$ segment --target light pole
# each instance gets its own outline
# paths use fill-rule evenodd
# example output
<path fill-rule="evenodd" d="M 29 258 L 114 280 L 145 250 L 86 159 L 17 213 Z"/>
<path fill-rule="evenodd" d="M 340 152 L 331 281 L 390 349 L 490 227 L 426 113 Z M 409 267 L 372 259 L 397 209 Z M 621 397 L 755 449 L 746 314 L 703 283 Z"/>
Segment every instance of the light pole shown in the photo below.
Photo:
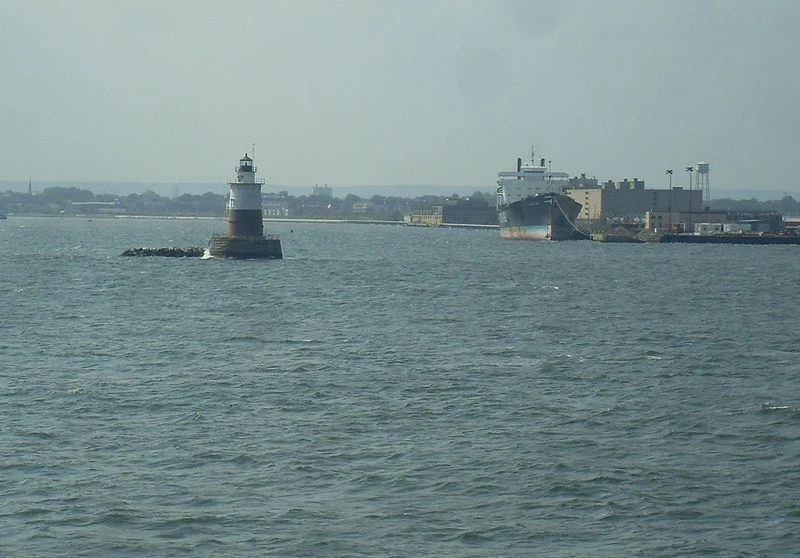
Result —
<path fill-rule="evenodd" d="M 672 232 L 671 222 L 672 208 L 672 181 L 673 169 L 667 169 L 666 172 L 669 178 L 669 200 L 668 209 L 669 213 L 668 220 L 668 234 Z"/>
<path fill-rule="evenodd" d="M 692 233 L 694 232 L 693 227 L 692 198 L 692 173 L 694 169 L 692 166 L 687 166 L 686 170 L 689 174 L 689 220 L 690 232 Z"/>

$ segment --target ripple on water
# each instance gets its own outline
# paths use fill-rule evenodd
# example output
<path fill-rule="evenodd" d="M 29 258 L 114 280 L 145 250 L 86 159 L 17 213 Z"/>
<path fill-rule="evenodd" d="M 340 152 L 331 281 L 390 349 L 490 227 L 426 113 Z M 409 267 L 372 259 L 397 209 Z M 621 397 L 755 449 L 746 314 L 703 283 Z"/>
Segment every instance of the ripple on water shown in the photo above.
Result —
<path fill-rule="evenodd" d="M 643 246 L 622 248 L 594 243 L 507 243 L 483 231 L 295 223 L 284 247 L 288 259 L 272 264 L 119 259 L 120 250 L 170 237 L 178 245 L 196 245 L 211 234 L 215 222 L 141 222 L 114 220 L 27 219 L 0 247 L 6 303 L 0 328 L 0 428 L 3 549 L 7 555 L 431 556 L 718 555 L 792 556 L 800 545 L 796 531 L 800 480 L 797 466 L 798 372 L 793 288 L 800 263 L 789 250 L 721 250 L 717 247 Z M 755 273 L 731 273 L 737 266 L 771 271 L 768 289 Z"/>

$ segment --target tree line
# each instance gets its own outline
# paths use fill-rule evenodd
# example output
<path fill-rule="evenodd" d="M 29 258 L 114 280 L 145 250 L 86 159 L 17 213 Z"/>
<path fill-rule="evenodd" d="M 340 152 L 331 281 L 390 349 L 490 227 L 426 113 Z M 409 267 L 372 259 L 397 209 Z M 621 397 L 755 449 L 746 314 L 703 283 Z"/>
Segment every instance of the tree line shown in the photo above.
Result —
<path fill-rule="evenodd" d="M 89 214 L 163 216 L 188 216 L 225 217 L 227 195 L 210 192 L 203 194 L 184 194 L 173 197 L 162 196 L 152 191 L 125 195 L 111 194 L 95 194 L 90 190 L 77 187 L 58 187 L 47 187 L 40 192 L 32 194 L 10 191 L 0 194 L 0 212 L 9 214 L 32 215 L 84 215 Z M 277 217 L 299 216 L 311 218 L 336 218 L 402 220 L 405 214 L 429 205 L 449 203 L 467 203 L 487 205 L 495 203 L 490 194 L 476 191 L 472 196 L 462 198 L 455 194 L 447 197 L 435 196 L 421 196 L 413 199 L 389 196 L 374 195 L 366 199 L 350 193 L 344 198 L 317 195 L 291 196 L 285 191 L 264 193 L 264 211 Z"/>

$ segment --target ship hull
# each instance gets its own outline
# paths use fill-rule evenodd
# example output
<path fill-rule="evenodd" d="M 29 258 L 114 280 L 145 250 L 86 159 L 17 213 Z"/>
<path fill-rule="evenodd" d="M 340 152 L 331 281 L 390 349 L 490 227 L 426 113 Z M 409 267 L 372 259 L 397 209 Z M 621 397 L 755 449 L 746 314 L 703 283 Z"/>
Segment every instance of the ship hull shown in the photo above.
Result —
<path fill-rule="evenodd" d="M 528 197 L 499 208 L 498 215 L 501 238 L 532 240 L 570 240 L 586 238 L 586 235 L 577 230 L 574 224 L 582 206 L 568 196 L 556 193 L 546 193 Z"/>

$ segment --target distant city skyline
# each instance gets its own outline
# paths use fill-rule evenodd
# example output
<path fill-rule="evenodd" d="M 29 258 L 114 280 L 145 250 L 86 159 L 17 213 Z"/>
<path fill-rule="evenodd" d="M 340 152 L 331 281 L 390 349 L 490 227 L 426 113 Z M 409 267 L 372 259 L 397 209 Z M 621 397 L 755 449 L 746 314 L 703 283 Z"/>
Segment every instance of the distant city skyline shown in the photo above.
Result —
<path fill-rule="evenodd" d="M 493 191 L 498 171 L 513 169 L 517 157 L 529 158 L 531 146 L 557 170 L 610 180 L 639 177 L 650 188 L 667 188 L 666 168 L 674 168 L 673 185 L 689 186 L 684 167 L 709 161 L 711 191 L 796 192 L 796 153 L 800 152 L 800 116 L 794 107 L 800 92 L 800 76 L 793 67 L 800 54 L 800 10 L 794 0 L 481 0 L 409 0 L 405 2 L 296 0 L 185 1 L 7 0 L 0 9 L 0 61 L 4 70 L 4 87 L 0 89 L 0 180 L 25 183 L 85 183 L 214 184 L 223 192 L 240 156 L 253 151 L 260 178 L 287 189 L 327 183 L 336 191 L 361 185 L 432 185 Z"/>

